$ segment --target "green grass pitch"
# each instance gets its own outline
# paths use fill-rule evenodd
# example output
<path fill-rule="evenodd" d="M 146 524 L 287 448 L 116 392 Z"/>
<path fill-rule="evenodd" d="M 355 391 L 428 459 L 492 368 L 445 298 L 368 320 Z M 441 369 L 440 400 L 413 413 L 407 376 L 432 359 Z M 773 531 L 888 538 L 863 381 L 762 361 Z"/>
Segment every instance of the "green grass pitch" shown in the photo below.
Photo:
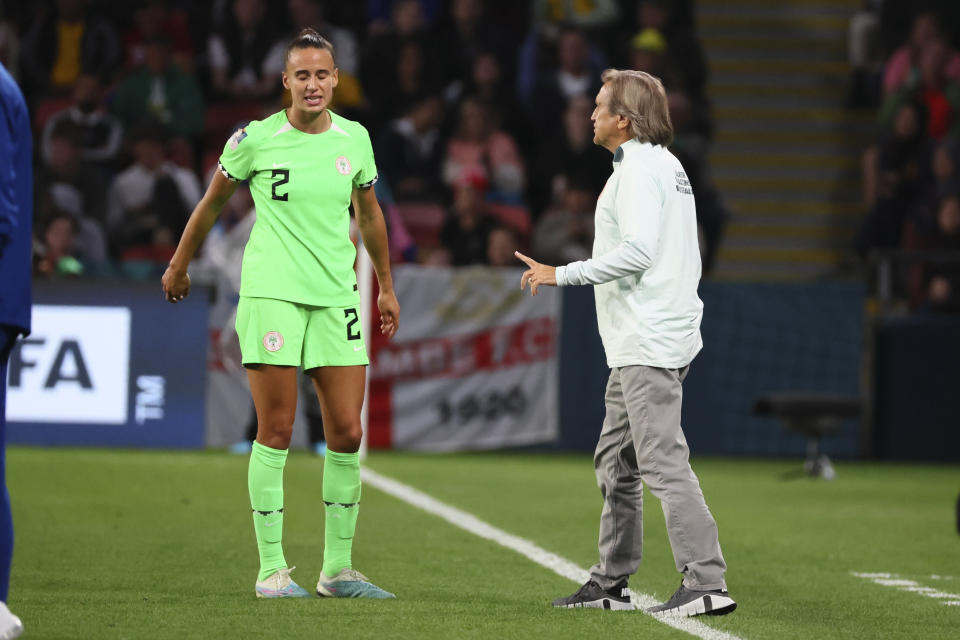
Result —
<path fill-rule="evenodd" d="M 247 459 L 220 452 L 169 452 L 12 448 L 8 452 L 8 480 L 17 532 L 9 607 L 25 621 L 25 638 L 541 638 L 640 637 L 648 639 L 693 637 L 639 613 L 551 609 L 550 600 L 573 591 L 577 585 L 509 550 L 479 538 L 370 487 L 365 487 L 353 565 L 399 597 L 396 601 L 258 600 L 253 595 L 257 555 L 246 490 Z M 764 638 L 955 638 L 960 624 L 960 606 L 857 578 L 850 572 L 887 572 L 945 592 L 960 593 L 960 539 L 955 528 L 960 469 L 950 467 L 840 463 L 834 482 L 780 478 L 800 462 L 697 458 L 693 463 L 719 526 L 731 593 L 741 605 L 731 616 L 702 620 L 709 626 L 749 640 Z M 587 568 L 594 562 L 600 504 L 589 454 L 485 454 L 423 455 L 373 452 L 366 465 Z M 285 554 L 297 581 L 312 592 L 321 567 L 323 515 L 320 499 L 322 459 L 294 451 L 286 464 Z M 678 585 L 658 500 L 645 496 L 645 559 L 630 587 L 666 599 Z"/>

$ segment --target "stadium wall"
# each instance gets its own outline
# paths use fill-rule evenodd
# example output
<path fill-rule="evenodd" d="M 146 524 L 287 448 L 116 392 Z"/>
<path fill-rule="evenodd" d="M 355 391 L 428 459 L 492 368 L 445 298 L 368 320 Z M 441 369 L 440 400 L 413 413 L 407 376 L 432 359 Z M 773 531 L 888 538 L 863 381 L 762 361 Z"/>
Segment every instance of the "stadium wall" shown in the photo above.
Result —
<path fill-rule="evenodd" d="M 204 446 L 204 405 L 207 346 L 207 299 L 202 290 L 176 306 L 164 302 L 157 284 L 115 281 L 38 281 L 34 283 L 33 333 L 17 343 L 8 365 L 7 441 L 14 444 L 184 448 L 198 448 Z"/>
<path fill-rule="evenodd" d="M 763 284 L 703 282 L 699 293 L 705 304 L 702 328 L 704 347 L 694 361 L 684 385 L 683 427 L 693 451 L 698 454 L 769 456 L 799 456 L 805 453 L 806 439 L 786 432 L 780 420 L 753 415 L 752 407 L 759 397 L 769 392 L 796 391 L 859 395 L 863 344 L 864 292 L 860 284 L 843 282 Z M 603 392 L 608 373 L 596 327 L 591 288 L 574 288 L 564 291 L 561 349 L 561 439 L 557 447 L 568 449 L 593 448 L 603 419 Z M 826 454 L 852 458 L 858 454 L 858 424 L 848 420 L 839 434 L 823 440 Z"/>
<path fill-rule="evenodd" d="M 873 454 L 880 458 L 902 460 L 960 461 L 960 402 L 957 397 L 960 380 L 956 365 L 960 362 L 960 319 L 955 317 L 916 315 L 885 320 L 877 325 L 874 332 L 875 362 L 872 384 L 876 410 L 875 428 L 872 434 Z"/>
<path fill-rule="evenodd" d="M 802 456 L 807 444 L 802 436 L 787 433 L 778 419 L 753 415 L 753 403 L 766 393 L 788 391 L 818 392 L 872 397 L 873 425 L 866 450 L 856 421 L 848 421 L 838 434 L 823 439 L 826 454 L 849 459 L 867 453 L 881 458 L 911 460 L 957 460 L 960 456 L 960 404 L 953 399 L 957 378 L 955 363 L 960 360 L 960 323 L 956 319 L 915 317 L 865 324 L 865 292 L 859 284 L 840 282 L 757 284 L 707 282 L 702 285 L 704 349 L 695 360 L 685 384 L 684 428 L 694 453 L 702 455 Z M 35 331 L 13 354 L 8 376 L 8 440 L 15 444 L 186 448 L 229 445 L 241 437 L 251 408 L 242 374 L 225 367 L 214 327 L 232 324 L 230 319 L 217 318 L 201 288 L 183 304 L 169 306 L 150 283 L 36 282 Z M 597 328 L 591 288 L 563 289 L 559 315 L 559 437 L 538 449 L 593 450 L 604 415 L 603 398 L 608 372 Z M 221 395 L 231 402 L 212 402 Z"/>

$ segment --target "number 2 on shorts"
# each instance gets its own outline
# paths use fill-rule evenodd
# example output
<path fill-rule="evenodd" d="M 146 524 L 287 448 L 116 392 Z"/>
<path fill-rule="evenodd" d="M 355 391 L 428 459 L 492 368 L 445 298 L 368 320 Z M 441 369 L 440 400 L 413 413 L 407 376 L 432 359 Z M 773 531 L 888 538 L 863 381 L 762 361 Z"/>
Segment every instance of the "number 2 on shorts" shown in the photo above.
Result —
<path fill-rule="evenodd" d="M 359 331 L 355 331 L 355 326 L 359 321 L 357 309 L 355 308 L 344 309 L 345 318 L 350 319 L 347 324 L 347 340 L 357 340 L 361 338 Z"/>

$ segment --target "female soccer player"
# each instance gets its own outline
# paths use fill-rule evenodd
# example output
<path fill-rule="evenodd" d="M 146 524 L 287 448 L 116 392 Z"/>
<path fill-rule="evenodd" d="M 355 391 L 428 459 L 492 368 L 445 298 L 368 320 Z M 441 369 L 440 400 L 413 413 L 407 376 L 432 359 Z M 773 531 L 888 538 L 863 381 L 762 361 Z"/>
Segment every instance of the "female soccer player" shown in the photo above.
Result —
<path fill-rule="evenodd" d="M 385 221 L 372 187 L 378 177 L 368 132 L 358 123 L 344 119 L 327 108 L 339 79 L 332 45 L 312 29 L 305 29 L 288 45 L 282 81 L 293 97 L 290 107 L 234 133 L 225 146 L 216 175 L 192 215 L 161 283 L 167 300 L 176 304 L 189 294 L 188 264 L 239 181 L 249 180 L 258 216 L 244 253 L 237 330 L 258 419 L 258 431 L 249 462 L 248 484 L 261 566 L 255 588 L 258 598 L 307 597 L 309 593 L 293 581 L 281 547 L 283 515 L 283 469 L 292 432 L 297 398 L 297 365 L 311 375 L 322 409 L 328 451 L 324 464 L 322 498 L 326 506 L 325 547 L 318 596 L 394 598 L 351 567 L 351 550 L 361 492 L 358 451 L 362 436 L 360 418 L 368 359 L 360 325 L 354 247 L 350 239 L 348 207 L 352 200 L 361 237 L 371 256 L 380 286 L 378 301 L 381 332 L 389 338 L 397 331 L 399 307 L 391 282 Z"/>

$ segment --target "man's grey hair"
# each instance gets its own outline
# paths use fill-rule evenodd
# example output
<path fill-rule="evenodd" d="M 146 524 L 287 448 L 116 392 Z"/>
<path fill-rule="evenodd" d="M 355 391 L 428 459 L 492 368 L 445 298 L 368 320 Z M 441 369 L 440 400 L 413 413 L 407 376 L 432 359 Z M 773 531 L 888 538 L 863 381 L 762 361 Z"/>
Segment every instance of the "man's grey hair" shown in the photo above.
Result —
<path fill-rule="evenodd" d="M 673 140 L 674 133 L 665 90 L 661 81 L 656 77 L 642 71 L 628 70 L 606 69 L 601 77 L 603 83 L 608 86 L 609 97 L 608 110 L 611 114 L 623 116 L 629 120 L 632 136 L 641 142 L 649 142 L 656 145 L 668 146 Z"/>

